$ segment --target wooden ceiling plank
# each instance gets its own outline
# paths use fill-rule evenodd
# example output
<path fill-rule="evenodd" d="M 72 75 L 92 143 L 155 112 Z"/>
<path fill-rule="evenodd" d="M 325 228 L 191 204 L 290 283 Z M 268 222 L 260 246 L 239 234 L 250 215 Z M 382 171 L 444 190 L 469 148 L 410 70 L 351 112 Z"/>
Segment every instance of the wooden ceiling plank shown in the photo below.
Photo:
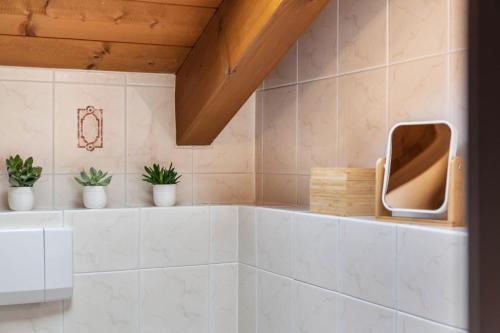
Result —
<path fill-rule="evenodd" d="M 205 7 L 212 8 L 217 8 L 223 0 L 126 0 L 128 1 L 147 2 L 154 3 L 171 4 L 189 6 Z"/>
<path fill-rule="evenodd" d="M 170 73 L 175 73 L 191 49 L 184 47 L 149 45 L 107 42 L 86 41 L 63 39 L 17 36 L 10 36 L 0 35 L 0 65 L 58 68 L 88 69 L 139 72 Z"/>
<path fill-rule="evenodd" d="M 177 73 L 176 80 L 176 119 L 177 145 L 206 145 L 210 144 L 293 44 L 325 7 L 329 0 L 225 0 L 210 22 L 208 26 Z"/>
<path fill-rule="evenodd" d="M 0 34 L 88 40 L 137 43 L 165 45 L 191 46 L 194 44 L 216 10 L 209 8 L 120 0 L 50 0 L 49 2 L 37 0 L 28 1 L 22 0 L 2 0 L 0 4 Z"/>

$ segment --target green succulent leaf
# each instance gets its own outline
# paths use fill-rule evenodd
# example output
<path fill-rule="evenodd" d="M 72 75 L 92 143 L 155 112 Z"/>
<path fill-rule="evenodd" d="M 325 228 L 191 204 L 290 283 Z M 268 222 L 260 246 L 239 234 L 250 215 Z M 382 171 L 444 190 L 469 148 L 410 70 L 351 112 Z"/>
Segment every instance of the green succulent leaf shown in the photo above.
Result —
<path fill-rule="evenodd" d="M 153 164 L 153 167 L 143 166 L 146 173 L 142 175 L 143 181 L 155 185 L 162 185 L 175 184 L 179 183 L 180 176 L 176 171 L 171 162 L 168 169 L 158 164 Z"/>
<path fill-rule="evenodd" d="M 34 158 L 30 157 L 23 161 L 23 160 L 18 153 L 15 157 L 11 156 L 6 160 L 6 166 L 7 172 L 9 176 L 9 182 L 12 187 L 32 187 L 41 176 L 43 170 L 40 166 L 33 167 L 33 159 Z"/>
<path fill-rule="evenodd" d="M 102 170 L 98 170 L 91 166 L 88 173 L 83 169 L 80 173 L 80 178 L 76 177 L 74 178 L 80 185 L 85 186 L 108 186 L 112 180 L 112 176 L 107 176 L 109 172 L 103 172 Z"/>

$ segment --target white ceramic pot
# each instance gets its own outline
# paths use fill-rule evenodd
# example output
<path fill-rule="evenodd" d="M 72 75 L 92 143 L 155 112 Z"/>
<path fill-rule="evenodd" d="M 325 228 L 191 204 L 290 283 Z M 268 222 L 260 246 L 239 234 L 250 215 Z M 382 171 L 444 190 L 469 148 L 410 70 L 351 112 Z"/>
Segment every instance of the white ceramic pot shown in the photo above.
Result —
<path fill-rule="evenodd" d="M 176 201 L 176 184 L 171 184 L 167 185 L 153 185 L 153 197 L 155 206 L 164 207 L 173 206 Z"/>
<path fill-rule="evenodd" d="M 93 209 L 98 209 L 105 208 L 107 203 L 107 198 L 106 191 L 104 186 L 83 186 L 83 203 L 86 208 Z"/>
<path fill-rule="evenodd" d="M 32 187 L 11 187 L 8 191 L 8 204 L 11 210 L 18 211 L 28 211 L 33 209 L 34 203 L 34 196 Z"/>

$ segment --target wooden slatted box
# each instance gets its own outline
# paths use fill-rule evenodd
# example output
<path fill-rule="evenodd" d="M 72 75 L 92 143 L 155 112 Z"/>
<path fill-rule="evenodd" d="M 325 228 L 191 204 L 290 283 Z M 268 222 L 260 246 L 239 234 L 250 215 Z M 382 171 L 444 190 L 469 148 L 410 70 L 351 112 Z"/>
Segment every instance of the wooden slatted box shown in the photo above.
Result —
<path fill-rule="evenodd" d="M 310 210 L 313 212 L 341 216 L 373 216 L 375 212 L 375 177 L 376 173 L 374 168 L 312 168 L 310 182 Z"/>

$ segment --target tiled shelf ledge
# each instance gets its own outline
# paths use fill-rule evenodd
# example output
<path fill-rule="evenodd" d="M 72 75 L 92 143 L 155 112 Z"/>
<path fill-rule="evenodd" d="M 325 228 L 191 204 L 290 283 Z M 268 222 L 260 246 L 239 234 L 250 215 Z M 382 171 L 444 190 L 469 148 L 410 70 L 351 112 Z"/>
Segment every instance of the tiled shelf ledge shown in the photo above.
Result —
<path fill-rule="evenodd" d="M 75 294 L 70 302 L 0 308 L 0 332 L 29 333 L 38 332 L 40 327 L 51 333 L 110 332 L 151 332 L 163 330 L 181 330 L 185 332 L 236 333 L 327 332 L 395 332 L 464 333 L 467 327 L 467 259 L 466 252 L 467 234 L 465 230 L 411 226 L 376 221 L 372 218 L 346 218 L 313 214 L 297 209 L 244 206 L 225 206 L 203 205 L 166 208 L 120 208 L 116 209 L 13 212 L 0 212 L 0 227 L 70 226 L 74 229 Z"/>

